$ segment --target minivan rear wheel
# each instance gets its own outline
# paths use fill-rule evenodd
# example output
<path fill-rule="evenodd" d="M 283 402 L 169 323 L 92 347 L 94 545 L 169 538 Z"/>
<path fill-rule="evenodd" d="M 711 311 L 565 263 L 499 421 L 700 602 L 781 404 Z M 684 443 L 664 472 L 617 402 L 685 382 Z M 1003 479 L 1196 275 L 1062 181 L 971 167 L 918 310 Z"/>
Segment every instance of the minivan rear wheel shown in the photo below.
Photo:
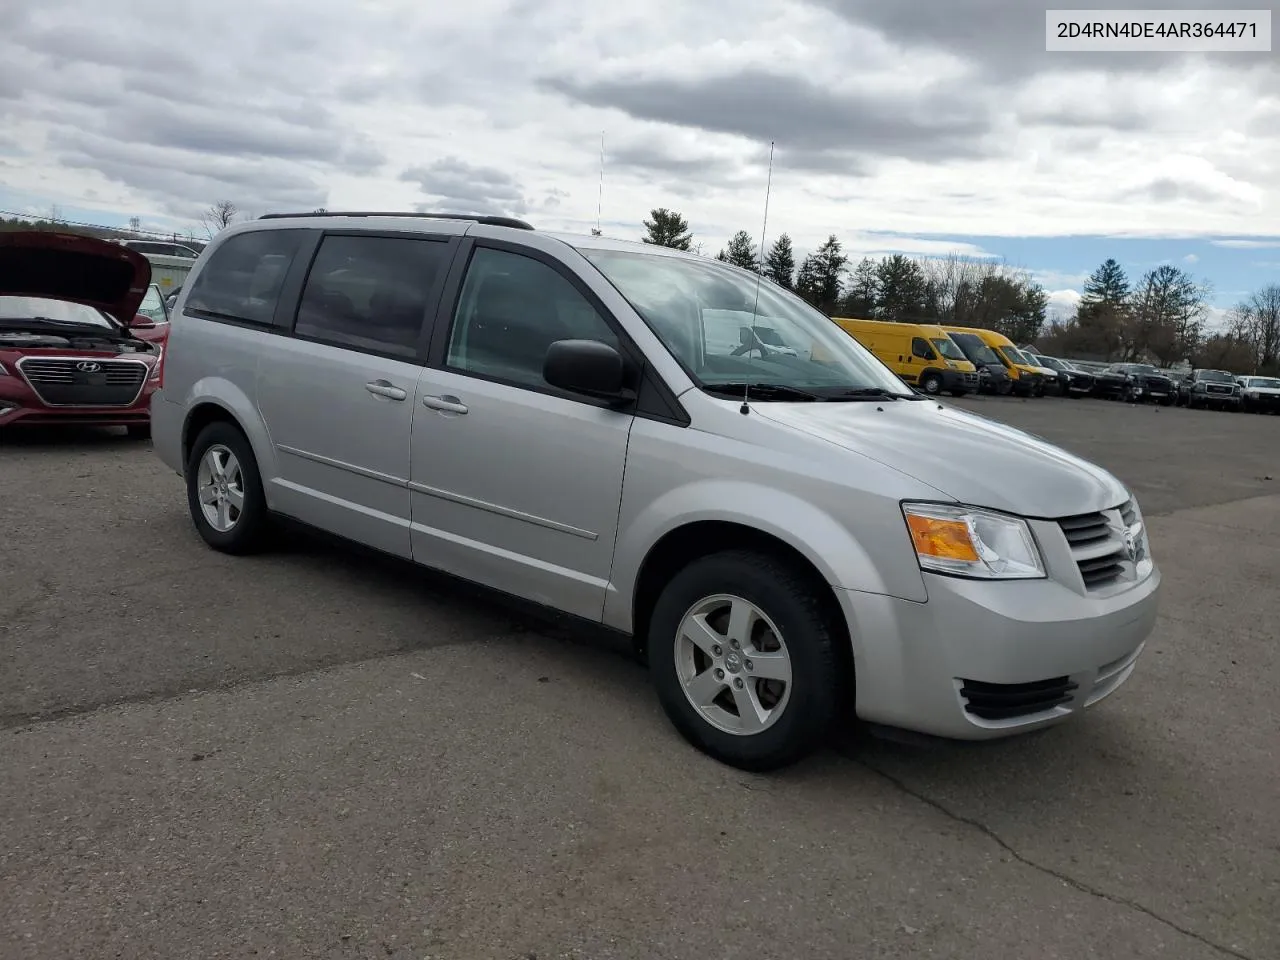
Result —
<path fill-rule="evenodd" d="M 231 554 L 244 554 L 256 551 L 264 545 L 270 522 L 255 457 L 247 439 L 237 427 L 223 420 L 209 424 L 201 431 L 192 445 L 185 472 L 190 515 L 197 530 L 208 545 L 219 551 Z"/>
<path fill-rule="evenodd" d="M 678 573 L 664 588 L 654 608 L 647 637 L 650 670 L 658 697 L 673 724 L 688 742 L 718 760 L 742 769 L 764 771 L 795 763 L 819 745 L 835 717 L 841 685 L 836 632 L 821 600 L 820 586 L 785 562 L 756 551 L 731 551 L 700 558 Z"/>

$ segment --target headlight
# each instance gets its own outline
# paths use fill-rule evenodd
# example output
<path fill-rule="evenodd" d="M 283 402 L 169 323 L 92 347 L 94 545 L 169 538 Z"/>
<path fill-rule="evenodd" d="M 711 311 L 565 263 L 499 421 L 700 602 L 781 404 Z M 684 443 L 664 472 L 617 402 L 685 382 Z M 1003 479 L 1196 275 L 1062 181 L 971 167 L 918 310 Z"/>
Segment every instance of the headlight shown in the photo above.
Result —
<path fill-rule="evenodd" d="M 0 376 L 7 376 L 9 375 L 7 370 L 2 362 L 0 362 Z"/>
<path fill-rule="evenodd" d="M 908 503 L 903 505 L 904 514 L 921 570 L 980 579 L 1033 579 L 1045 577 L 1045 568 L 1027 522 L 1019 518 L 979 508 L 936 504 Z"/>
<path fill-rule="evenodd" d="M 164 347 L 160 347 L 152 364 L 148 379 L 152 380 L 156 380 L 160 378 Z"/>

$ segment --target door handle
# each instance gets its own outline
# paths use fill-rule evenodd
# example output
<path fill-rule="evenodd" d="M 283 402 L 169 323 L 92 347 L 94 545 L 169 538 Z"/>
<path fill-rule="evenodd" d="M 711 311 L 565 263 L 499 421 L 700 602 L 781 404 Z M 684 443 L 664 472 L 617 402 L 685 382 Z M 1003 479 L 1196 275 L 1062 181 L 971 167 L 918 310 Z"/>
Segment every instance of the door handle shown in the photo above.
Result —
<path fill-rule="evenodd" d="M 435 396 L 426 394 L 422 399 L 423 405 L 431 409 L 458 414 L 464 414 L 468 413 L 468 408 L 458 397 L 450 395 Z"/>
<path fill-rule="evenodd" d="M 404 401 L 408 395 L 405 390 L 395 386 L 388 381 L 383 379 L 366 382 L 365 389 L 372 394 L 396 401 Z"/>

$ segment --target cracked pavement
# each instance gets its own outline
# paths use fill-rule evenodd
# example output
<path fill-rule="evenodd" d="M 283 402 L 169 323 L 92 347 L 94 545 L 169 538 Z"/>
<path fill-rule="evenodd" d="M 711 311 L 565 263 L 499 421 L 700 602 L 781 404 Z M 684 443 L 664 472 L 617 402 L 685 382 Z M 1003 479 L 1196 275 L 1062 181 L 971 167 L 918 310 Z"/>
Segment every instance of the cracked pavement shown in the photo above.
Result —
<path fill-rule="evenodd" d="M 1280 955 L 1280 713 L 1273 690 L 1280 673 L 1280 479 L 1280 418 L 1127 407 L 1095 401 L 962 402 L 1102 462 L 1137 491 L 1166 581 L 1161 620 L 1131 681 L 1079 723 L 1000 743 L 911 745 L 849 737 L 790 772 L 758 777 L 720 766 L 684 745 L 659 711 L 642 669 L 612 650 L 501 606 L 490 596 L 396 563 L 299 536 L 272 555 L 240 561 L 207 551 L 189 528 L 180 483 L 141 445 L 106 432 L 0 439 L 0 957 L 17 959 L 70 957 L 651 958 L 815 957 L 1272 958 Z"/>

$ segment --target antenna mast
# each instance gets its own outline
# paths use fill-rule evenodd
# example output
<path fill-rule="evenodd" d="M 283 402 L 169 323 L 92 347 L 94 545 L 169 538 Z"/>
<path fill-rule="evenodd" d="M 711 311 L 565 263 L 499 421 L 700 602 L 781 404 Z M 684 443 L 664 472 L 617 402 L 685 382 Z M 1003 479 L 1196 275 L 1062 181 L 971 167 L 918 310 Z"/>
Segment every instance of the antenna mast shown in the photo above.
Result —
<path fill-rule="evenodd" d="M 754 327 L 757 314 L 760 288 L 763 276 L 768 211 L 771 188 L 771 177 L 775 142 L 771 140 L 768 167 L 768 171 L 760 247 L 758 253 L 756 286 L 752 312 L 752 338 L 756 336 Z M 749 414 L 749 387 L 746 386 L 740 412 L 744 415 Z M 750 358 L 749 350 L 746 357 Z"/>
<path fill-rule="evenodd" d="M 597 224 L 594 234 L 597 236 L 602 236 L 602 204 L 604 161 L 605 156 L 604 151 L 604 130 L 601 131 L 598 197 Z"/>

